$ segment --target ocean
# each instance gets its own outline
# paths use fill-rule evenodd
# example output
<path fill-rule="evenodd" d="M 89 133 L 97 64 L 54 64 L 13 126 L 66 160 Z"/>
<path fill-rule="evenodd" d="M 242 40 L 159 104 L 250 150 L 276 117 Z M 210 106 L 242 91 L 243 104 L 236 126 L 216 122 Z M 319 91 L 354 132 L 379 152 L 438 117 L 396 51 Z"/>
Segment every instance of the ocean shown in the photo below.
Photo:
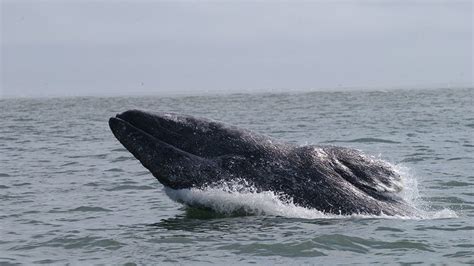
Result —
<path fill-rule="evenodd" d="M 317 264 L 321 265 L 344 264 L 474 264 L 474 89 L 427 89 L 425 90 L 333 91 L 158 97 L 92 97 L 13 99 L 0 99 L 0 264 L 185 264 L 256 264 L 260 265 Z M 195 200 L 215 202 L 217 212 L 189 208 L 170 199 L 168 191 L 115 139 L 108 126 L 108 118 L 118 113 L 135 108 L 153 111 L 175 112 L 213 119 L 252 130 L 299 145 L 319 144 L 352 147 L 393 164 L 403 177 L 404 189 L 400 195 L 421 212 L 415 217 L 401 217 L 354 215 L 330 215 L 278 200 L 273 193 L 225 193 L 218 191 L 180 191 Z M 225 211 L 240 205 L 252 210 L 252 215 L 230 215 Z"/>

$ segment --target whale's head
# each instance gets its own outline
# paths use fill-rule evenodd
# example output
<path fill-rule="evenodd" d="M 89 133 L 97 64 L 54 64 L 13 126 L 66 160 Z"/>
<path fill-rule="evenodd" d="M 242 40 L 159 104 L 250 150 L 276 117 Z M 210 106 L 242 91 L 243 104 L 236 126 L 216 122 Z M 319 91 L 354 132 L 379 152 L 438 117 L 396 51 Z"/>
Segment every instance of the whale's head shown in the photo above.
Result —
<path fill-rule="evenodd" d="M 276 149 L 276 145 L 282 145 L 267 137 L 245 130 L 240 129 L 220 122 L 172 113 L 154 113 L 137 110 L 130 110 L 110 118 L 109 123 L 111 129 L 116 138 L 164 185 L 174 189 L 198 187 L 224 179 L 237 177 L 233 168 L 239 167 L 239 174 L 252 167 L 246 165 L 269 153 L 285 149 Z"/>

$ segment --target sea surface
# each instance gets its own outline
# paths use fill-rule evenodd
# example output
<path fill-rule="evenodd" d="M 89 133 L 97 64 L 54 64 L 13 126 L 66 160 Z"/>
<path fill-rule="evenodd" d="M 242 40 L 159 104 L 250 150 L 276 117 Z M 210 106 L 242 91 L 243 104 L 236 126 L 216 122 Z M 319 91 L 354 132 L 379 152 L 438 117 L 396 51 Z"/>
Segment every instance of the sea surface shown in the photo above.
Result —
<path fill-rule="evenodd" d="M 0 100 L 0 264 L 179 264 L 191 265 L 198 264 L 353 264 L 474 264 L 474 89 L 433 89 L 429 90 L 409 90 L 239 94 L 207 96 L 151 97 L 8 99 Z M 244 194 L 210 191 L 188 195 L 197 199 L 219 201 L 221 210 L 240 204 L 256 211 L 256 215 L 228 216 L 213 212 L 191 209 L 171 200 L 163 187 L 114 137 L 108 127 L 108 118 L 131 108 L 184 113 L 214 119 L 253 130 L 300 145 L 327 144 L 351 147 L 390 162 L 402 173 L 405 186 L 402 196 L 419 209 L 423 217 L 348 216 L 328 215 L 279 201 L 270 194 Z"/>

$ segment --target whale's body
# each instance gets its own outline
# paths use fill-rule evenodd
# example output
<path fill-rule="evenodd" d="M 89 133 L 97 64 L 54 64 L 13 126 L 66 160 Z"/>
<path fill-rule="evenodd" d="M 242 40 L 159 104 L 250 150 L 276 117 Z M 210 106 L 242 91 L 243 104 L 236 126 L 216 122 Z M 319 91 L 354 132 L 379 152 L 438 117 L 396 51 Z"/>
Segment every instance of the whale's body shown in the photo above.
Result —
<path fill-rule="evenodd" d="M 263 135 L 215 121 L 170 113 L 152 113 L 135 110 L 130 110 L 109 119 L 109 126 L 118 140 L 165 186 L 174 189 L 203 188 L 229 181 L 243 181 L 259 191 L 272 191 L 289 198 L 297 205 L 314 209 L 327 213 L 341 214 L 410 215 L 414 210 L 396 194 L 402 189 L 400 177 L 388 163 L 369 157 L 354 149 L 332 146 L 298 146 L 278 141 Z"/>

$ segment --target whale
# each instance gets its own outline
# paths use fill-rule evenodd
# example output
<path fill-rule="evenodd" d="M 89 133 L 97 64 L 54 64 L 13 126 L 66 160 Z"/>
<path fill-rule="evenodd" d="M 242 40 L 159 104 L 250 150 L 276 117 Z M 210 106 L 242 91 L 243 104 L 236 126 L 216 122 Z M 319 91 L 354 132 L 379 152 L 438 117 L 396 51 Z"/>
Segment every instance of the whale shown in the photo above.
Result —
<path fill-rule="evenodd" d="M 109 119 L 110 129 L 119 142 L 163 185 L 168 189 L 201 189 L 228 182 L 239 182 L 250 186 L 258 192 L 271 191 L 283 198 L 290 199 L 295 205 L 330 214 L 350 215 L 354 214 L 411 216 L 417 211 L 400 196 L 403 186 L 402 178 L 392 165 L 385 161 L 365 154 L 357 149 L 327 145 L 309 145 L 303 146 L 284 142 L 262 134 L 218 121 L 170 112 L 151 112 L 139 110 L 128 110 Z"/>

